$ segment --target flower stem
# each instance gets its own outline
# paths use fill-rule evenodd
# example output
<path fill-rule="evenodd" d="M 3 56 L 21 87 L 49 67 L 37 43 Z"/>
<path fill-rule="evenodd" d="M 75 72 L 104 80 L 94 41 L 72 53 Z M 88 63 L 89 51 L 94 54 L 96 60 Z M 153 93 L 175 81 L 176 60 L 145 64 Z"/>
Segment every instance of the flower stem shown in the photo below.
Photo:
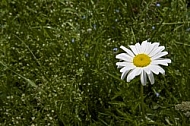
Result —
<path fill-rule="evenodd" d="M 142 116 L 145 123 L 146 124 L 145 112 L 144 107 L 144 96 L 143 85 L 141 83 L 141 106 Z"/>

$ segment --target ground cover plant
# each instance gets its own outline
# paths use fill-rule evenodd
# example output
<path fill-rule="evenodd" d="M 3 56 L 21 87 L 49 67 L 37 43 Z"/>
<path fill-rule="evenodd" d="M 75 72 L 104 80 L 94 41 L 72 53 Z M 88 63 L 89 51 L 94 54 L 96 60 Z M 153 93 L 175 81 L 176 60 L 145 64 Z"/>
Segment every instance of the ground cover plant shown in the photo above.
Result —
<path fill-rule="evenodd" d="M 27 0 L 2 0 L 0 4 L 0 72 L 0 125 L 5 126 L 11 125 L 26 126 L 43 126 L 45 125 L 56 126 L 125 126 L 129 125 L 133 126 L 144 125 L 168 125 L 185 126 L 190 124 L 189 116 L 190 76 L 190 16 L 190 12 L 187 1 L 183 0 L 167 0 L 169 1 L 143 0 L 130 1 L 122 0 Z M 119 47 L 122 45 L 126 47 L 133 44 L 147 40 L 153 42 L 157 42 L 166 47 L 166 51 L 169 53 L 166 57 L 172 60 L 168 67 L 164 67 L 166 72 L 164 76 L 160 74 L 155 77 L 155 82 L 152 86 L 149 82 L 143 87 L 144 91 L 144 101 L 145 120 L 142 116 L 140 92 L 141 88 L 141 83 L 138 77 L 129 82 L 120 79 L 121 75 L 116 65 L 118 61 L 115 57 L 122 51 Z"/>

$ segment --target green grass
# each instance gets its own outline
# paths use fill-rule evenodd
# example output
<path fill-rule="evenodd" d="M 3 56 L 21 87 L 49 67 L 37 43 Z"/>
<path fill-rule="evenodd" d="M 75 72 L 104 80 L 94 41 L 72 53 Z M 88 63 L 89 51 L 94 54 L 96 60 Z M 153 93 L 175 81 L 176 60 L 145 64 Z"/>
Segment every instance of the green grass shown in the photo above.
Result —
<path fill-rule="evenodd" d="M 136 0 L 136 2 L 121 0 L 34 0 L 2 0 L 0 6 L 0 75 L 0 125 L 5 126 L 11 125 L 26 126 L 43 126 L 47 125 L 54 126 L 115 126 L 164 125 L 186 126 L 190 124 L 189 117 L 185 116 L 183 111 L 175 110 L 175 106 L 183 101 L 189 101 L 190 91 L 190 32 L 188 28 L 190 27 L 190 11 L 186 6 L 185 0 L 167 1 L 169 2 L 160 1 L 160 6 L 156 6 L 156 0 Z M 145 101 L 144 99 L 147 120 L 146 124 L 143 120 L 141 110 L 140 89 L 140 84 L 139 77 L 128 83 L 124 80 L 120 80 L 120 74 L 115 64 L 117 61 L 114 56 L 123 50 L 118 49 L 120 45 L 127 46 L 148 39 L 153 42 L 159 42 L 164 45 L 169 53 L 168 57 L 173 61 L 168 67 L 163 67 L 166 71 L 166 76 L 159 75 L 155 77 L 156 81 L 154 85 L 147 84 L 144 88 Z M 155 95 L 159 92 L 159 98 Z"/>

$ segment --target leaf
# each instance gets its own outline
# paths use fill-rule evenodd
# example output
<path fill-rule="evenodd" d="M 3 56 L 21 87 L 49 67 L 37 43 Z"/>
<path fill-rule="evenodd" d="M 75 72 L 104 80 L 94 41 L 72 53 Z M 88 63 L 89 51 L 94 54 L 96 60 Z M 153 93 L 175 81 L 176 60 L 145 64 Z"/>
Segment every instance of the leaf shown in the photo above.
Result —
<path fill-rule="evenodd" d="M 116 76 L 114 76 L 114 75 L 109 73 L 105 71 L 103 72 L 114 78 L 120 81 L 122 80 Z"/>
<path fill-rule="evenodd" d="M 37 88 L 37 85 L 32 81 L 30 79 L 24 78 L 31 86 Z"/>

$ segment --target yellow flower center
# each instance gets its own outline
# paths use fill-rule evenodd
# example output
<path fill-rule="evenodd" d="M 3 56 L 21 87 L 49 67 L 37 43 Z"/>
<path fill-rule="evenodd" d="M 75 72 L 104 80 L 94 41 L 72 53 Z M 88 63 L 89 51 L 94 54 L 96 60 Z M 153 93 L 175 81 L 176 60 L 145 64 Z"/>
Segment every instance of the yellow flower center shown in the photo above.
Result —
<path fill-rule="evenodd" d="M 150 64 L 151 60 L 149 56 L 145 54 L 140 54 L 136 55 L 133 59 L 133 62 L 136 67 L 144 67 Z"/>

